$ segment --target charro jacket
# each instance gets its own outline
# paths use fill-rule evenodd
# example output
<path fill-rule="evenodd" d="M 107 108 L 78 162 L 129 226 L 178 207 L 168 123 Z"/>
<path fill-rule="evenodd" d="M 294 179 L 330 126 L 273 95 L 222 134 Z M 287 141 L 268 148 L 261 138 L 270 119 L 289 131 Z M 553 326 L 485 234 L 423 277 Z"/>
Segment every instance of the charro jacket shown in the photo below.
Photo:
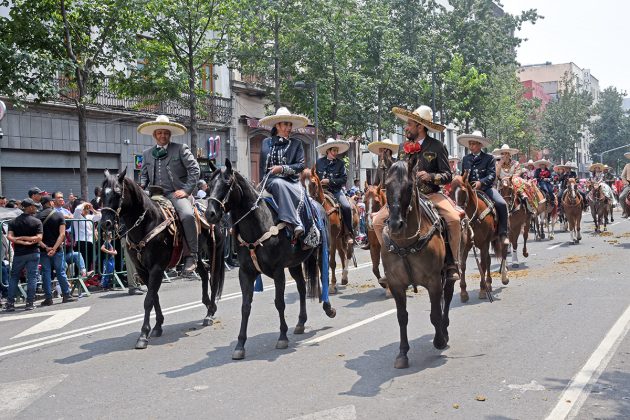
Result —
<path fill-rule="evenodd" d="M 180 189 L 185 191 L 187 194 L 191 194 L 196 185 L 200 175 L 200 166 L 187 145 L 179 143 L 170 142 L 167 147 L 167 155 L 161 159 L 154 158 L 152 152 L 156 146 L 144 150 L 140 184 L 144 188 L 150 185 L 156 185 L 164 188 L 166 195 Z"/>
<path fill-rule="evenodd" d="M 262 144 L 260 160 L 260 179 L 262 180 L 265 175 L 271 167 L 278 165 L 283 166 L 283 172 L 272 176 L 283 178 L 291 182 L 298 182 L 300 173 L 305 167 L 304 149 L 300 140 L 293 138 L 285 139 L 278 136 L 274 136 L 265 139 Z"/>
<path fill-rule="evenodd" d="M 329 179 L 328 190 L 333 193 L 338 193 L 347 181 L 347 174 L 344 162 L 340 159 L 329 160 L 326 156 L 318 159 L 316 163 L 316 173 L 320 179 Z"/>
<path fill-rule="evenodd" d="M 426 183 L 422 182 L 419 184 L 420 190 L 423 194 L 435 193 L 440 191 L 440 187 L 451 182 L 452 178 L 452 174 L 448 160 L 448 152 L 444 144 L 438 140 L 427 135 L 422 143 L 418 161 L 417 162 L 416 171 L 425 171 L 431 175 L 431 181 Z M 399 146 L 399 159 L 409 160 L 410 156 L 405 153 L 404 146 L 405 142 Z"/>
<path fill-rule="evenodd" d="M 477 157 L 472 153 L 463 157 L 462 162 L 462 172 L 469 170 L 469 182 L 472 183 L 477 181 L 481 181 L 481 190 L 486 191 L 492 187 L 496 179 L 496 171 L 495 158 L 491 155 L 481 151 Z"/>

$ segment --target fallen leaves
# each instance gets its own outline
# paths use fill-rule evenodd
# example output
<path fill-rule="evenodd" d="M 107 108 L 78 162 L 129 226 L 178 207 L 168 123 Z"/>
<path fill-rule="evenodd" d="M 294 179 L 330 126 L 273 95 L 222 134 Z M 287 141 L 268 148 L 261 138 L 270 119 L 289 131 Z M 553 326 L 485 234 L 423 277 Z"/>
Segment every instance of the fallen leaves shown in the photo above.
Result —
<path fill-rule="evenodd" d="M 478 395 L 474 398 L 478 401 L 486 401 L 486 397 L 483 395 Z"/>

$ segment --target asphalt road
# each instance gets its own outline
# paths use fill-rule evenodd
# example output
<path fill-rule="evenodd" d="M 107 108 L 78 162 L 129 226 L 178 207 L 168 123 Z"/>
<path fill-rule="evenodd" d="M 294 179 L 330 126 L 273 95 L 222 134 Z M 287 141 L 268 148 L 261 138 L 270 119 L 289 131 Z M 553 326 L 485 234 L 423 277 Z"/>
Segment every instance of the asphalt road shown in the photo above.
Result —
<path fill-rule="evenodd" d="M 557 233 L 555 239 L 529 243 L 530 258 L 521 258 L 521 268 L 510 270 L 510 284 L 503 287 L 498 276 L 494 277 L 494 303 L 477 299 L 478 277 L 473 273 L 474 261 L 468 261 L 470 302 L 461 305 L 458 294 L 452 303 L 449 347 L 441 352 L 433 347 L 427 292 L 409 293 L 410 369 L 393 369 L 399 338 L 393 300 L 387 299 L 371 274 L 368 252 L 357 250 L 359 266 L 350 270 L 350 284 L 331 299 L 338 316 L 329 320 L 315 301 L 308 303 L 309 318 L 305 335 L 289 334 L 290 344 L 287 350 L 275 350 L 279 323 L 274 305 L 273 281 L 265 277 L 265 291 L 254 296 L 245 361 L 230 360 L 240 323 L 240 296 L 236 270 L 230 271 L 214 325 L 205 328 L 200 325 L 205 312 L 200 302 L 200 282 L 179 280 L 163 285 L 160 296 L 166 319 L 163 337 L 152 339 L 147 350 L 133 350 L 141 324 L 143 297 L 117 292 L 97 294 L 74 303 L 24 313 L 0 314 L 0 418 L 100 418 L 327 419 L 453 418 L 457 419 L 630 418 L 630 337 L 625 336 L 630 325 L 630 261 L 630 222 L 618 218 L 605 235 L 593 235 L 589 216 L 584 215 L 582 244 L 570 246 L 568 233 Z M 287 286 L 287 322 L 291 328 L 297 322 L 298 302 L 294 284 Z"/>

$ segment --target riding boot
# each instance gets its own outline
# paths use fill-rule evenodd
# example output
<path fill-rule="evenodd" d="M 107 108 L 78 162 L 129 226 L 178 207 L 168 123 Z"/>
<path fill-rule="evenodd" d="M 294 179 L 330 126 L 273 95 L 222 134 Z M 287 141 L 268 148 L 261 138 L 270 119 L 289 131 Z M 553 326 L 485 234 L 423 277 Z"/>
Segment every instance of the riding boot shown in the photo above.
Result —
<path fill-rule="evenodd" d="M 447 280 L 452 281 L 456 281 L 460 279 L 459 275 L 460 267 L 460 261 L 459 261 L 462 236 L 462 228 L 459 221 L 452 221 L 447 224 L 449 251 L 447 252 L 446 265 Z"/>
<path fill-rule="evenodd" d="M 197 265 L 197 254 L 192 252 L 189 256 L 185 257 L 184 261 L 184 265 L 182 273 L 182 276 L 192 276 L 194 273 L 196 269 Z"/>

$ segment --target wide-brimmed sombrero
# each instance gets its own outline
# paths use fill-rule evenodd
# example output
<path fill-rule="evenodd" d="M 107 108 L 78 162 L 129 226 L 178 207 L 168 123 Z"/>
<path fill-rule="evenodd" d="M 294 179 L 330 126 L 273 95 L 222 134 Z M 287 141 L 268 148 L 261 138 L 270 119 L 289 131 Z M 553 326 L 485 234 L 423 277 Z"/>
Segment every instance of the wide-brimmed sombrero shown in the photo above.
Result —
<path fill-rule="evenodd" d="M 493 156 L 501 156 L 502 153 L 508 153 L 512 155 L 519 153 L 519 149 L 509 147 L 507 144 L 503 144 L 501 148 L 497 148 L 492 151 Z"/>
<path fill-rule="evenodd" d="M 406 109 L 398 107 L 394 107 L 391 112 L 399 118 L 404 121 L 412 120 L 424 126 L 429 130 L 435 132 L 440 132 L 444 131 L 446 127 L 443 125 L 433 122 L 433 112 L 430 107 L 423 105 L 412 112 Z"/>
<path fill-rule="evenodd" d="M 482 131 L 477 130 L 470 134 L 462 134 L 457 137 L 457 142 L 461 145 L 465 147 L 469 148 L 469 141 L 475 141 L 481 143 L 482 147 L 486 147 L 491 144 L 491 140 L 483 136 Z"/>
<path fill-rule="evenodd" d="M 526 167 L 531 165 L 534 166 L 534 161 L 531 159 L 530 159 L 524 164 L 522 164 Z"/>
<path fill-rule="evenodd" d="M 269 128 L 273 128 L 277 124 L 281 122 L 289 122 L 293 125 L 292 129 L 294 130 L 306 127 L 309 123 L 308 118 L 302 115 L 293 114 L 285 107 L 281 107 L 277 110 L 275 115 L 267 116 L 259 120 L 259 125 L 265 127 Z"/>
<path fill-rule="evenodd" d="M 185 134 L 187 130 L 185 126 L 181 124 L 175 122 L 171 122 L 167 116 L 163 115 L 159 115 L 155 121 L 146 122 L 139 125 L 137 129 L 138 133 L 146 135 L 152 136 L 155 130 L 163 129 L 171 131 L 171 136 L 179 136 Z"/>
<path fill-rule="evenodd" d="M 369 143 L 367 147 L 370 152 L 375 154 L 379 154 L 379 149 L 384 148 L 391 150 L 393 154 L 397 153 L 399 149 L 399 144 L 393 143 L 390 139 L 386 139 L 382 141 L 377 141 Z"/>
<path fill-rule="evenodd" d="M 342 140 L 337 140 L 329 137 L 325 143 L 316 147 L 317 151 L 324 156 L 329 148 L 337 147 L 340 153 L 346 152 L 349 148 L 349 142 Z"/>
<path fill-rule="evenodd" d="M 566 167 L 566 164 L 558 164 L 553 167 L 553 169 L 556 173 L 559 169 L 567 170 L 569 169 L 567 165 Z"/>
<path fill-rule="evenodd" d="M 624 157 L 628 159 L 630 159 L 630 152 L 626 152 L 625 154 L 624 152 Z"/>
<path fill-rule="evenodd" d="M 589 171 L 591 172 L 595 172 L 598 169 L 603 172 L 604 166 L 602 163 L 594 163 L 589 167 Z"/>
<path fill-rule="evenodd" d="M 540 167 L 544 164 L 547 168 L 551 168 L 553 164 L 552 163 L 551 161 L 545 159 L 542 159 L 535 161 L 533 164 L 535 168 L 539 168 Z"/>
<path fill-rule="evenodd" d="M 462 160 L 458 157 L 454 156 L 449 156 L 448 159 L 449 162 L 458 162 Z"/>
<path fill-rule="evenodd" d="M 571 161 L 568 161 L 563 165 L 569 169 L 577 169 L 577 165 Z"/>

